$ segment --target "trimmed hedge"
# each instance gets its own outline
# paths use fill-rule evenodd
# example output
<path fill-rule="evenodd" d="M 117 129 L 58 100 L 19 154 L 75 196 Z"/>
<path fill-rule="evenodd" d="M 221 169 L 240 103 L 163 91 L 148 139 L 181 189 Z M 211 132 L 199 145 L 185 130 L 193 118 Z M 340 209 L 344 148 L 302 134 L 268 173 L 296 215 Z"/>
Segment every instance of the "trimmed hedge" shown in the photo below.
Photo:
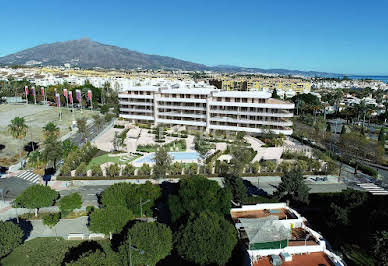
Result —
<path fill-rule="evenodd" d="M 149 175 L 147 176 L 116 176 L 112 177 L 104 176 L 73 176 L 75 177 L 69 176 L 59 176 L 58 175 L 57 180 L 63 181 L 80 180 L 115 180 L 136 179 L 154 179 L 153 176 Z M 243 174 L 243 177 L 250 177 L 271 176 L 281 176 L 284 174 L 279 172 L 274 172 L 272 173 L 256 173 L 258 174 L 251 173 L 247 173 Z M 191 177 L 193 175 L 185 174 L 183 175 L 169 175 L 165 178 L 167 179 L 171 179 L 178 178 L 178 179 Z M 201 174 L 201 175 L 209 178 L 222 177 L 224 176 L 217 174 L 207 174 L 205 175 Z M 313 174 L 311 173 L 304 173 L 307 175 Z"/>

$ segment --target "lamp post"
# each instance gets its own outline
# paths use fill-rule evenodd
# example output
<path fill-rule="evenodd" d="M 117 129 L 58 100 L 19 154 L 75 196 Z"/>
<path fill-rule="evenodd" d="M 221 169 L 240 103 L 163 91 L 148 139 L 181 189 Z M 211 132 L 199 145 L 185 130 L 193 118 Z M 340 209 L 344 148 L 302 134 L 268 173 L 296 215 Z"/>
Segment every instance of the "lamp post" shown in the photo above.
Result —
<path fill-rule="evenodd" d="M 140 216 L 142 217 L 142 206 L 147 203 L 150 202 L 150 199 L 148 199 L 144 202 L 142 202 L 142 198 L 140 198 L 140 213 L 141 215 Z"/>
<path fill-rule="evenodd" d="M 144 250 L 140 250 L 136 248 L 131 245 L 131 236 L 132 235 L 128 234 L 129 246 L 129 265 L 132 266 L 131 250 L 134 249 L 135 251 L 139 251 L 139 254 L 142 255 L 144 254 Z"/>

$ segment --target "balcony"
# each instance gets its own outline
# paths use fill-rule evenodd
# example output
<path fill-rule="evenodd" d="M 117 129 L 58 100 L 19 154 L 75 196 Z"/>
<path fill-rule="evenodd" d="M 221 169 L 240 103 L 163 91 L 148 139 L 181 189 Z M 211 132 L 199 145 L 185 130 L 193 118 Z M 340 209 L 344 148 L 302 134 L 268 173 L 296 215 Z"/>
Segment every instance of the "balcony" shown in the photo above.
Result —
<path fill-rule="evenodd" d="M 162 115 L 166 116 L 181 117 L 195 118 L 199 118 L 206 119 L 206 115 L 204 114 L 195 114 L 183 112 L 184 113 L 168 112 L 163 112 L 159 111 L 158 115 L 160 116 Z"/>
<path fill-rule="evenodd" d="M 202 111 L 206 111 L 206 107 L 200 107 L 190 106 L 172 105 L 158 104 L 158 109 L 166 109 L 183 110 L 189 110 Z"/>
<path fill-rule="evenodd" d="M 211 113 L 229 114 L 240 115 L 262 116 L 269 117 L 293 117 L 293 113 L 289 112 L 277 112 L 279 113 L 273 112 L 253 112 L 245 111 L 227 110 L 223 110 L 211 109 L 210 112 Z"/>
<path fill-rule="evenodd" d="M 152 116 L 135 115 L 124 114 L 120 114 L 119 116 L 127 119 L 142 120 L 148 120 L 153 121 L 154 119 L 154 117 Z"/>
<path fill-rule="evenodd" d="M 213 121 L 219 122 L 238 123 L 250 124 L 269 125 L 288 126 L 292 126 L 292 121 L 283 121 L 285 122 L 279 121 L 257 120 L 241 119 L 237 119 L 226 117 L 210 117 L 210 120 Z"/>
<path fill-rule="evenodd" d="M 131 105 L 146 106 L 152 106 L 155 105 L 151 102 L 143 102 L 127 101 L 119 101 L 119 104 L 122 105 Z"/>

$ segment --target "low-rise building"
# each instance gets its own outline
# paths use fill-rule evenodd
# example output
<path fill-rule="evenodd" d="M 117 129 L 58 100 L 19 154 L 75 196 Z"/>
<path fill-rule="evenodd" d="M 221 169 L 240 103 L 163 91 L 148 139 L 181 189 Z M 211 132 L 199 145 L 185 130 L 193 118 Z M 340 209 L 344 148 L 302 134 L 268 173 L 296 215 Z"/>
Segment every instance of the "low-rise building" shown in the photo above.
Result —
<path fill-rule="evenodd" d="M 227 91 L 216 89 L 214 86 L 193 84 L 169 84 L 154 86 L 150 85 L 144 86 L 134 86 L 127 89 L 119 95 L 120 113 L 120 117 L 125 118 L 132 122 L 171 125 L 182 125 L 194 128 L 208 132 L 217 130 L 224 131 L 232 131 L 237 132 L 241 131 L 254 134 L 262 133 L 269 130 L 277 134 L 292 135 L 292 122 L 290 119 L 293 115 L 294 104 L 287 102 L 271 98 L 271 93 L 254 91 Z"/>
<path fill-rule="evenodd" d="M 265 203 L 267 204 L 247 205 L 237 208 L 233 208 L 230 212 L 236 228 L 238 231 L 240 240 L 244 243 L 250 258 L 251 265 L 336 265 L 344 265 L 341 258 L 326 248 L 326 242 L 322 235 L 307 226 L 307 220 L 292 208 L 288 207 L 286 203 Z"/>

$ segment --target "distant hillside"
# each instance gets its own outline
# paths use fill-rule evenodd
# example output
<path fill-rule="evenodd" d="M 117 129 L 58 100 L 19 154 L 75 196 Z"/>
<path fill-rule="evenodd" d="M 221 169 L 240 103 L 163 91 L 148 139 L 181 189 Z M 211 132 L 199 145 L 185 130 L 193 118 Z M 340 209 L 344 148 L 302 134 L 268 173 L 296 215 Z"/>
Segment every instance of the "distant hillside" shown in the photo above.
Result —
<path fill-rule="evenodd" d="M 73 66 L 77 66 L 87 68 L 93 67 L 125 69 L 130 69 L 138 67 L 153 69 L 169 68 L 187 70 L 203 70 L 208 68 L 207 66 L 177 59 L 171 57 L 155 55 L 150 55 L 115 46 L 107 45 L 95 42 L 87 38 L 82 39 L 41 45 L 12 54 L 0 58 L 0 64 L 9 65 L 44 65 L 59 66 L 69 62 Z"/>
<path fill-rule="evenodd" d="M 98 43 L 93 41 L 88 38 L 81 38 L 83 39 L 63 42 L 58 42 L 50 44 L 44 44 L 2 57 L 0 57 L 0 65 L 22 65 L 61 66 L 68 63 L 72 66 L 76 66 L 86 68 L 98 67 L 107 69 L 111 68 L 122 69 L 131 69 L 139 67 L 147 69 L 176 69 L 196 71 L 204 71 L 208 70 L 231 73 L 235 72 L 260 73 L 269 73 L 287 75 L 326 76 L 332 76 L 337 74 L 311 71 L 305 71 L 281 69 L 271 69 L 249 68 L 234 66 L 227 66 L 223 65 L 211 67 L 204 65 L 165 56 L 153 55 L 146 54 L 120 47 Z"/>

